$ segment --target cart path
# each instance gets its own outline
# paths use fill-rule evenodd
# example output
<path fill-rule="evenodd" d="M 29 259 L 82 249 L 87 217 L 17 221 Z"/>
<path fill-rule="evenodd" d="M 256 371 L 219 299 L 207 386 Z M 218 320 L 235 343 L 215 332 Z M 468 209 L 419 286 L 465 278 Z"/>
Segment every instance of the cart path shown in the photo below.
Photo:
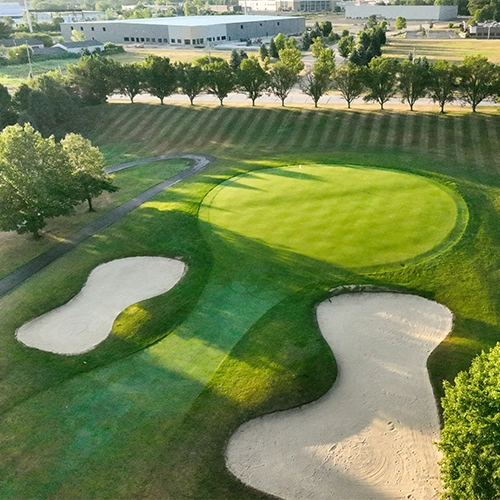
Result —
<path fill-rule="evenodd" d="M 0 280 L 0 298 L 45 267 L 74 248 L 80 243 L 120 220 L 126 215 L 161 192 L 196 174 L 208 166 L 215 159 L 207 155 L 183 154 L 175 154 L 171 153 L 137 160 L 113 166 L 106 169 L 107 174 L 114 173 L 135 166 L 171 159 L 188 159 L 194 162 L 193 166 L 169 178 L 139 194 L 100 217 L 78 231 L 68 236 L 67 238 L 18 268 Z"/>

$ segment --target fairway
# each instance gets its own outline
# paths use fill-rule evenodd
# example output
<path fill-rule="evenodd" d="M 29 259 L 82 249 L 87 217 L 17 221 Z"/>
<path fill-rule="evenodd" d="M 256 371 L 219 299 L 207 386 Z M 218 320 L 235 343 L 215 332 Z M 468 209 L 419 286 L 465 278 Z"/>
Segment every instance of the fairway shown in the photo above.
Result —
<path fill-rule="evenodd" d="M 278 249 L 283 249 L 344 268 L 365 268 L 408 262 L 444 249 L 463 231 L 466 209 L 465 204 L 449 191 L 423 177 L 379 169 L 313 165 L 301 166 L 260 170 L 234 177 L 212 191 L 205 201 L 200 216 L 214 227 L 241 235 Z"/>

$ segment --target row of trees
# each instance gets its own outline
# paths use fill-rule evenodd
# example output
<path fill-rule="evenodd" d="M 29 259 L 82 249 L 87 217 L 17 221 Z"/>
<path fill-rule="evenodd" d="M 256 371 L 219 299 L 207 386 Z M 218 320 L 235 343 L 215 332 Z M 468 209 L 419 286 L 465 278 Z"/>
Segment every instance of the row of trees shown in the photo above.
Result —
<path fill-rule="evenodd" d="M 40 236 L 39 232 L 46 224 L 46 219 L 71 214 L 75 206 L 83 201 L 88 201 L 89 211 L 93 210 L 92 199 L 105 191 L 112 192 L 116 190 L 111 181 L 104 171 L 104 158 L 100 151 L 79 134 L 68 134 L 59 142 L 52 137 L 45 138 L 29 124 L 22 126 L 17 124 L 5 128 L 0 134 L 0 230 L 7 231 L 16 230 L 19 234 L 30 232 L 36 239 Z"/>
<path fill-rule="evenodd" d="M 266 92 L 273 93 L 284 103 L 292 88 L 298 83 L 303 92 L 310 96 L 316 105 L 323 94 L 332 89 L 337 89 L 350 107 L 353 100 L 362 96 L 365 101 L 377 102 L 382 110 L 389 99 L 398 96 L 413 110 L 416 100 L 427 97 L 438 103 L 443 113 L 446 104 L 458 99 L 471 107 L 473 112 L 484 99 L 497 96 L 500 91 L 500 68 L 481 56 L 467 56 L 459 66 L 446 61 L 428 62 L 426 58 L 409 59 L 401 62 L 395 59 L 378 56 L 374 57 L 367 66 L 361 66 L 349 61 L 335 68 L 333 51 L 318 38 L 311 47 L 316 60 L 312 67 L 299 76 L 304 67 L 299 50 L 290 43 L 279 51 L 279 60 L 271 66 L 266 60 L 262 65 L 256 57 L 242 58 L 236 68 L 220 58 L 201 57 L 192 63 L 171 63 L 169 59 L 151 55 L 143 62 L 122 65 L 111 59 L 91 57 L 84 59 L 70 69 L 72 81 L 85 101 L 91 103 L 101 103 L 117 91 L 129 97 L 132 103 L 137 95 L 146 92 L 159 98 L 162 103 L 167 96 L 179 92 L 188 96 L 192 105 L 196 96 L 205 91 L 218 97 L 221 104 L 230 92 L 238 91 L 246 93 L 254 105 L 256 99 Z"/>

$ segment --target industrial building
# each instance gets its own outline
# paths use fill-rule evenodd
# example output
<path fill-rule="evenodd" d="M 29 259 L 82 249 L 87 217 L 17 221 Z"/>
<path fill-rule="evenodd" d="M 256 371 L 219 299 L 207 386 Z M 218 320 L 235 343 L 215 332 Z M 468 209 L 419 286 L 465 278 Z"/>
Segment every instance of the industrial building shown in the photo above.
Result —
<path fill-rule="evenodd" d="M 254 11 L 259 12 L 271 11 L 312 12 L 334 11 L 336 6 L 337 0 L 239 0 L 239 6 L 246 8 L 248 12 Z"/>
<path fill-rule="evenodd" d="M 222 43 L 228 41 L 236 41 L 274 36 L 279 33 L 288 34 L 298 34 L 305 30 L 305 21 L 304 17 L 280 16 L 226 15 L 224 16 L 194 16 L 163 18 L 133 19 L 108 21 L 73 22 L 61 24 L 62 34 L 65 40 L 71 40 L 71 31 L 76 30 L 82 32 L 87 40 L 99 40 L 103 42 L 109 42 L 125 44 L 130 43 L 182 45 L 190 46 Z"/>
<path fill-rule="evenodd" d="M 365 19 L 372 15 L 382 18 L 389 19 L 395 19 L 400 16 L 408 20 L 450 21 L 457 18 L 458 14 L 458 7 L 454 5 L 373 5 L 364 3 L 356 4 L 353 2 L 345 2 L 345 18 Z"/>
<path fill-rule="evenodd" d="M 496 22 L 488 22 L 486 23 L 479 23 L 467 26 L 468 34 L 471 38 L 487 39 L 500 39 L 500 23 Z"/>

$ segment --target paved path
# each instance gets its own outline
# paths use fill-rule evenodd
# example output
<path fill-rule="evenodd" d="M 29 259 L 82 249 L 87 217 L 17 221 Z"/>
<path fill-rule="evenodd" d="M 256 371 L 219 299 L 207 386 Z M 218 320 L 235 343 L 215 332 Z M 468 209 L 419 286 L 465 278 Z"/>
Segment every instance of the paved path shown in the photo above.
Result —
<path fill-rule="evenodd" d="M 116 222 L 135 209 L 161 192 L 188 178 L 204 169 L 214 159 L 208 156 L 185 154 L 166 154 L 161 156 L 146 158 L 113 166 L 106 169 L 106 173 L 112 173 L 135 166 L 175 158 L 184 158 L 194 161 L 193 166 L 150 188 L 112 210 L 71 235 L 63 241 L 21 266 L 5 277 L 0 280 L 0 297 L 4 295 L 49 264 L 74 248 L 83 241 Z"/>

